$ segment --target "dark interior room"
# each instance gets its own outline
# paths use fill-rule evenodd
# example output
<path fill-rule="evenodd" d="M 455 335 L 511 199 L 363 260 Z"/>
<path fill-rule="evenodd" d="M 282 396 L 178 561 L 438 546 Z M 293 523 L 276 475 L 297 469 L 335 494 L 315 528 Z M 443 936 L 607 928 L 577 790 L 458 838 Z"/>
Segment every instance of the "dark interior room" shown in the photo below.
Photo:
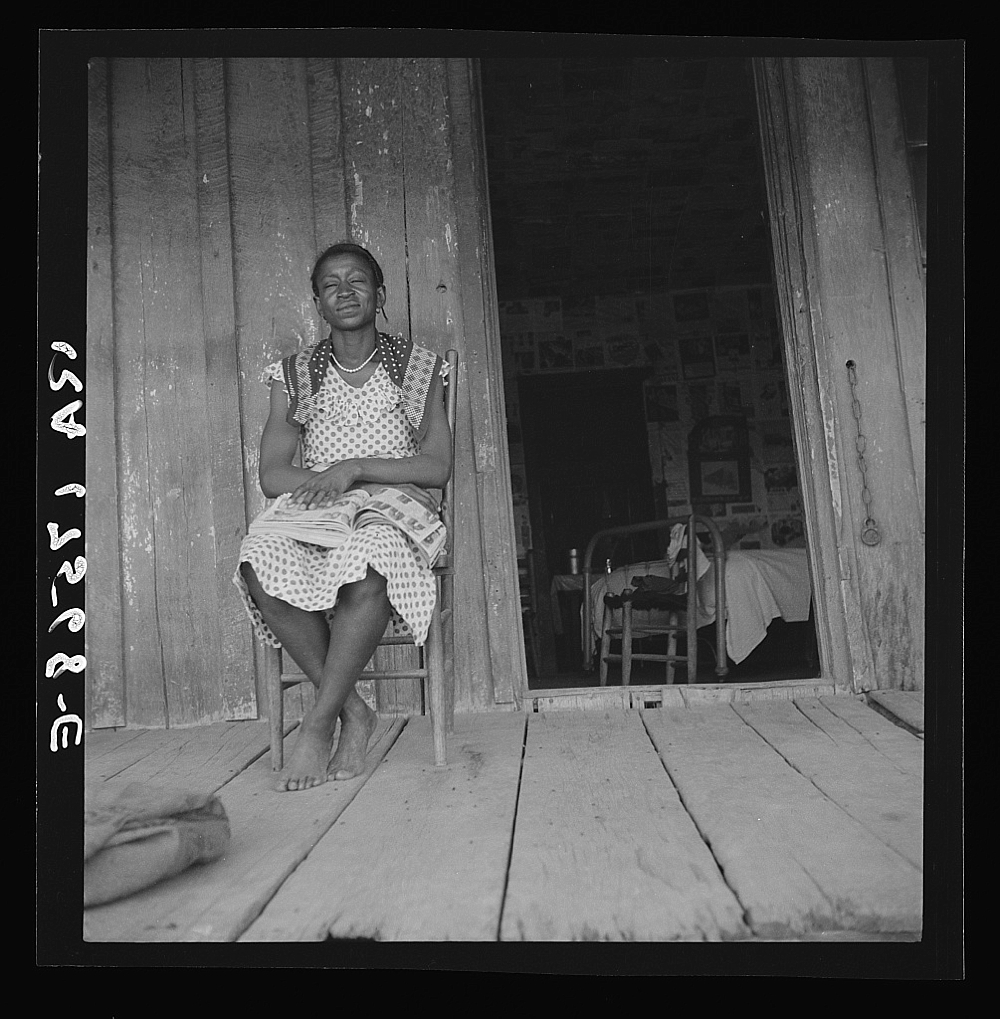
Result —
<path fill-rule="evenodd" d="M 595 686 L 598 672 L 583 670 L 580 572 L 590 537 L 605 528 L 697 513 L 711 518 L 722 536 L 729 564 L 749 556 L 794 558 L 807 607 L 766 622 L 766 633 L 740 661 L 730 660 L 727 682 L 804 678 L 819 675 L 803 512 L 775 292 L 753 82 L 749 63 L 740 59 L 484 59 L 482 85 L 515 524 L 530 687 Z M 671 534 L 665 530 L 628 536 L 598 551 L 594 571 L 620 570 L 666 559 Z M 697 677 L 678 668 L 676 682 L 714 681 L 715 622 L 699 627 Z M 635 661 L 631 683 L 663 683 L 662 663 Z M 610 665 L 607 683 L 621 683 L 620 667 Z M 664 636 L 643 641 L 655 651 Z"/>

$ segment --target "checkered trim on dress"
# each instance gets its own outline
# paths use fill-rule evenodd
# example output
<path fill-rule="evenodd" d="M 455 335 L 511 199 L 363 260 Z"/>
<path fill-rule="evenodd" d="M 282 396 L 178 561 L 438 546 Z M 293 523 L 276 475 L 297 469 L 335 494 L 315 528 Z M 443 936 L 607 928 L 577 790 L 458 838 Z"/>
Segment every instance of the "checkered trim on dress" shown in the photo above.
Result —
<path fill-rule="evenodd" d="M 419 433 L 422 422 L 428 394 L 437 365 L 440 360 L 439 356 L 430 350 L 414 345 L 409 359 L 409 363 L 402 387 L 407 418 L 414 430 Z"/>

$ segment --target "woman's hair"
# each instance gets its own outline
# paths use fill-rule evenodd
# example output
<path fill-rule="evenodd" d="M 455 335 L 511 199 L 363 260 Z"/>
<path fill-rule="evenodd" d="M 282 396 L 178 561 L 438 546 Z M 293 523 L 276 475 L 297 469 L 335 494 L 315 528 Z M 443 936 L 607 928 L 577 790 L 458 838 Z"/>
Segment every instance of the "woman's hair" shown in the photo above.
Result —
<path fill-rule="evenodd" d="M 348 254 L 358 256 L 366 262 L 372 271 L 375 280 L 376 288 L 384 286 L 384 279 L 382 270 L 378 262 L 368 250 L 357 244 L 350 242 L 337 242 L 322 252 L 315 263 L 311 276 L 311 282 L 313 293 L 318 296 L 317 281 L 320 269 L 327 260 L 335 256 Z"/>

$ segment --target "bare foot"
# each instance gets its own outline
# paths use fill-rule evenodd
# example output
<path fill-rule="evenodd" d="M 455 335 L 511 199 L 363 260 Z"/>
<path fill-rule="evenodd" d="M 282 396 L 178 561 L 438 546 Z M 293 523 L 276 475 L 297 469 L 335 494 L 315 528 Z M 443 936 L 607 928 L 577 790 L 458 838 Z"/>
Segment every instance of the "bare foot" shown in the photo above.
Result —
<path fill-rule="evenodd" d="M 341 729 L 335 753 L 329 764 L 328 775 L 335 780 L 346 780 L 359 776 L 364 770 L 368 743 L 377 726 L 377 714 L 368 707 L 363 700 L 355 711 L 344 711 L 341 715 Z"/>
<path fill-rule="evenodd" d="M 295 791 L 307 789 L 323 783 L 327 780 L 327 771 L 334 732 L 322 723 L 311 718 L 311 711 L 303 718 L 289 762 L 277 778 L 275 788 L 279 791 Z"/>

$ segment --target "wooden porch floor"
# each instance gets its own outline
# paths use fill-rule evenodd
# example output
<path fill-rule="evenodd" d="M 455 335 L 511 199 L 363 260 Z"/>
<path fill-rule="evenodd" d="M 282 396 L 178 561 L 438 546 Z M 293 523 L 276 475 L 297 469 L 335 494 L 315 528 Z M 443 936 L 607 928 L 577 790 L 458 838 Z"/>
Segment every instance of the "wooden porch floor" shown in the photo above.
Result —
<path fill-rule="evenodd" d="M 388 941 L 656 941 L 920 939 L 922 905 L 922 711 L 918 695 L 899 694 L 877 710 L 850 696 L 817 696 L 702 706 L 458 715 L 446 769 L 434 768 L 428 718 L 381 720 L 363 777 L 299 793 L 274 793 L 266 722 L 234 722 L 188 729 L 93 731 L 86 740 L 87 780 L 121 784 L 136 781 L 217 791 L 230 817 L 233 838 L 227 855 L 124 900 L 85 911 L 84 936 L 88 942 L 263 942 L 366 938 Z"/>

